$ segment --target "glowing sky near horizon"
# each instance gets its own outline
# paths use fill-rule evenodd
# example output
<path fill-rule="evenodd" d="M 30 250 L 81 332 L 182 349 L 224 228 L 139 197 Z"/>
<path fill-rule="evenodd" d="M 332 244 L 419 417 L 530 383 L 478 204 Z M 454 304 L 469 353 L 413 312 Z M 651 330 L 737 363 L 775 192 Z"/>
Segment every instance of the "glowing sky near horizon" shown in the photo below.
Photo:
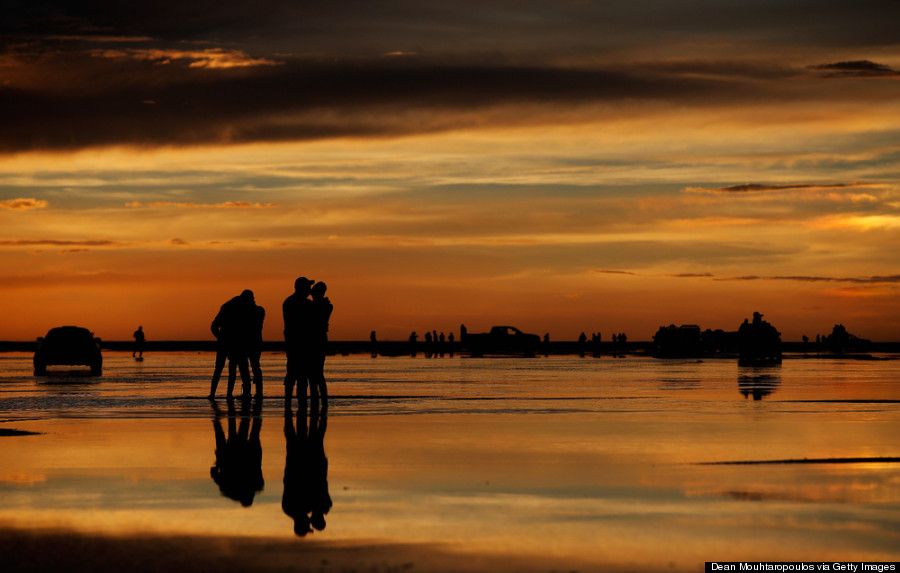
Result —
<path fill-rule="evenodd" d="M 390 2 L 109 2 L 13 2 L 0 30 L 0 282 L 4 302 L 0 339 L 29 340 L 62 323 L 81 324 L 107 339 L 127 339 L 139 323 L 152 339 L 208 339 L 208 324 L 222 302 L 249 287 L 268 312 L 265 336 L 280 338 L 280 304 L 299 274 L 326 281 L 334 304 L 333 339 L 406 338 L 409 332 L 511 324 L 558 339 L 573 339 L 581 332 L 627 332 L 632 340 L 647 340 L 661 324 L 690 323 L 729 330 L 758 309 L 791 340 L 828 332 L 835 322 L 874 340 L 900 340 L 900 42 L 895 32 L 900 6 L 893 1 L 831 2 L 585 2 L 497 1 L 435 5 L 399 0 Z"/>

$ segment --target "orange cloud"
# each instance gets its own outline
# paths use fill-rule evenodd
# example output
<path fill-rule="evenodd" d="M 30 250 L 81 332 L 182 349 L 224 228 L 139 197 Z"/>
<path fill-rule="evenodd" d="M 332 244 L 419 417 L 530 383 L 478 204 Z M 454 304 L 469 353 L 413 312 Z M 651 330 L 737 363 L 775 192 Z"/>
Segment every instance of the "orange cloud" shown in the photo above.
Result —
<path fill-rule="evenodd" d="M 117 247 L 127 245 L 125 243 L 109 240 L 69 240 L 39 239 L 35 240 L 29 239 L 24 240 L 0 240 L 0 247 L 30 247 L 34 246 L 69 247 L 72 249 L 88 247 Z"/>
<path fill-rule="evenodd" d="M 32 198 L 17 198 L 13 199 L 0 201 L 0 209 L 13 210 L 26 210 L 47 208 L 48 202 L 44 200 L 40 200 Z"/>
<path fill-rule="evenodd" d="M 186 202 L 147 202 L 149 203 L 134 202 L 126 203 L 126 207 L 137 208 L 149 207 L 153 208 L 164 207 L 195 208 L 268 208 L 277 207 L 278 205 L 274 203 L 253 203 L 242 201 L 230 201 L 228 202 L 210 204 Z"/>
<path fill-rule="evenodd" d="M 222 69 L 242 67 L 265 66 L 278 65 L 279 62 L 262 58 L 254 58 L 241 51 L 218 48 L 203 50 L 174 50 L 152 49 L 100 50 L 96 50 L 90 53 L 94 57 L 110 59 L 131 59 L 145 61 L 151 61 L 158 64 L 170 64 L 174 60 L 186 60 L 190 62 L 188 66 L 192 68 Z"/>

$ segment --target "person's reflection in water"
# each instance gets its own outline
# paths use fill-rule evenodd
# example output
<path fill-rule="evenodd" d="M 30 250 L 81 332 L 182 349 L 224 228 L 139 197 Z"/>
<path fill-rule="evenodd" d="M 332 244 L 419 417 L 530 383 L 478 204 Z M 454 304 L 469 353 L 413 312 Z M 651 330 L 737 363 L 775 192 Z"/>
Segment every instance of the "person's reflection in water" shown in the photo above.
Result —
<path fill-rule="evenodd" d="M 324 448 L 324 437 L 327 425 L 327 416 L 324 411 L 320 413 L 318 403 L 314 402 L 311 407 L 308 431 L 304 407 L 299 410 L 295 421 L 291 406 L 285 406 L 284 419 L 284 430 L 286 441 L 286 456 L 282 505 L 283 511 L 294 520 L 294 533 L 302 537 L 315 530 L 322 530 L 326 527 L 325 516 L 333 505 L 328 489 L 327 478 L 328 463 Z"/>
<path fill-rule="evenodd" d="M 263 490 L 264 482 L 261 465 L 262 451 L 260 440 L 261 423 L 260 406 L 258 402 L 251 409 L 249 401 L 241 401 L 240 422 L 238 427 L 237 420 L 238 414 L 235 409 L 233 400 L 228 400 L 228 432 L 227 439 L 221 423 L 223 414 L 215 403 L 213 403 L 214 415 L 213 423 L 216 441 L 215 464 L 210 470 L 210 474 L 224 496 L 237 501 L 246 507 L 251 505 L 256 493 Z"/>
<path fill-rule="evenodd" d="M 745 399 L 751 397 L 755 401 L 759 401 L 776 391 L 781 386 L 781 379 L 780 366 L 771 366 L 773 367 L 741 368 L 738 377 L 738 384 L 739 390 Z"/>

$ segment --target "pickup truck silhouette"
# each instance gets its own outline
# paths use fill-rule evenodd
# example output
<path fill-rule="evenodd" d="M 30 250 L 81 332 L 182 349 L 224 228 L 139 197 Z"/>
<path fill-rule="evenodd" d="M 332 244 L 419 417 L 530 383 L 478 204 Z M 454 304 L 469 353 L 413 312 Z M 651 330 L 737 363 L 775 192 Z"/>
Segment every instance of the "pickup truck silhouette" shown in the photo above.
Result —
<path fill-rule="evenodd" d="M 472 355 L 497 354 L 522 354 L 528 356 L 534 355 L 540 342 L 540 337 L 535 334 L 524 333 L 517 328 L 510 326 L 494 326 L 488 333 L 467 334 L 461 342 L 464 348 L 468 350 Z"/>

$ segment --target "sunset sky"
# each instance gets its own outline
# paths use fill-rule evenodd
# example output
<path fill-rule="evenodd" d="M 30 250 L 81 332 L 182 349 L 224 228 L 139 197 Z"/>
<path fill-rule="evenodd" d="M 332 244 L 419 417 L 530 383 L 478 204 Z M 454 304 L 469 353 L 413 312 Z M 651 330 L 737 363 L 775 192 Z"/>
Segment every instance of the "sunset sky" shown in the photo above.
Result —
<path fill-rule="evenodd" d="M 873 340 L 900 340 L 900 2 L 895 0 L 473 1 L 448 2 L 331 0 L 105 1 L 12 0 L 0 22 L 0 340 L 32 340 L 58 324 L 82 324 L 109 341 L 127 339 L 142 324 L 149 339 L 210 339 L 209 324 L 221 303 L 248 287 L 267 310 L 266 339 L 281 338 L 281 303 L 300 274 L 327 282 L 334 307 L 332 339 L 405 339 L 411 330 L 483 330 L 506 323 L 562 341 L 584 332 L 626 332 L 631 340 L 648 340 L 660 325 L 688 323 L 733 330 L 754 311 L 763 312 L 788 340 L 829 332 L 835 323 Z"/>

